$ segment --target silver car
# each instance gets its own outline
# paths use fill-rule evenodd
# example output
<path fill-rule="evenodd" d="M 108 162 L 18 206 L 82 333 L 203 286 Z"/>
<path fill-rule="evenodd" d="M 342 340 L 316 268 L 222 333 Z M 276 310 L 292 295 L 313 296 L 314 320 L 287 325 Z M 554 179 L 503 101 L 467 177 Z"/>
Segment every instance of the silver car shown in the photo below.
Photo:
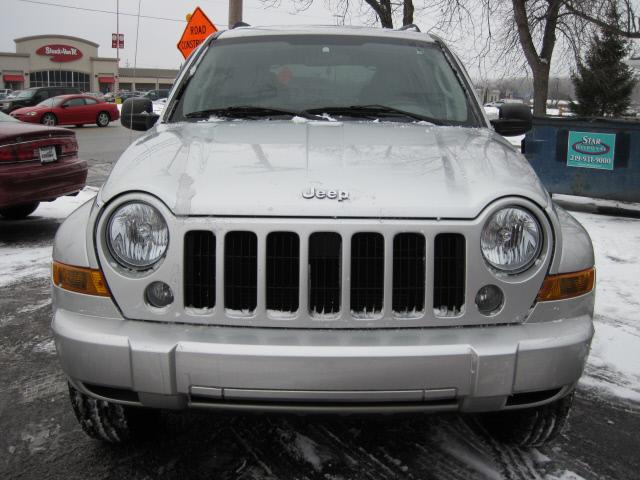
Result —
<path fill-rule="evenodd" d="M 125 151 L 94 200 L 77 209 L 58 230 L 53 255 L 54 335 L 59 358 L 68 379 L 73 410 L 87 435 L 111 442 L 127 441 L 155 427 L 154 417 L 160 409 L 187 409 L 354 414 L 449 412 L 477 413 L 497 439 L 521 445 L 538 445 L 554 437 L 564 424 L 593 339 L 594 259 L 590 238 L 580 224 L 553 202 L 524 157 L 500 135 L 522 135 L 531 125 L 531 110 L 521 105 L 503 105 L 499 120 L 487 121 L 461 63 L 438 38 L 410 29 L 396 31 L 364 28 L 240 28 L 213 35 L 190 56 L 180 73 L 161 117 L 153 113 L 151 99 L 131 98 L 123 104 L 122 124 L 146 132 Z"/>

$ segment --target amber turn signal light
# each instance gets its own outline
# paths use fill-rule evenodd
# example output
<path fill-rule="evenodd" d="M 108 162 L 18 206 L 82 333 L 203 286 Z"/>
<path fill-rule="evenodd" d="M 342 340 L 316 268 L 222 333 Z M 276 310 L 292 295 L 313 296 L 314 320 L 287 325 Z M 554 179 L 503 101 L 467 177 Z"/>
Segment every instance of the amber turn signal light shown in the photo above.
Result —
<path fill-rule="evenodd" d="M 584 270 L 565 274 L 551 275 L 546 276 L 542 286 L 538 294 L 537 300 L 541 302 L 547 301 L 560 300 L 576 297 L 588 293 L 593 290 L 595 282 L 595 269 L 591 268 Z"/>
<path fill-rule="evenodd" d="M 53 261 L 52 266 L 52 277 L 54 285 L 63 289 L 79 293 L 97 296 L 110 296 L 110 294 L 101 270 L 72 266 Z"/>

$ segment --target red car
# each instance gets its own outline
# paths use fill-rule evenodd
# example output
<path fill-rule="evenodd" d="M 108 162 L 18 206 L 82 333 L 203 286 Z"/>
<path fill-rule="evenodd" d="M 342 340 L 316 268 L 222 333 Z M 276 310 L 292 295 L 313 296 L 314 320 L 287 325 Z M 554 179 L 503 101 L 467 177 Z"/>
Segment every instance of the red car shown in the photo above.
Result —
<path fill-rule="evenodd" d="M 96 124 L 100 127 L 106 127 L 110 122 L 119 119 L 119 112 L 116 105 L 98 99 L 90 95 L 70 94 L 53 97 L 43 101 L 35 106 L 31 107 L 20 108 L 11 112 L 11 116 L 24 122 L 39 123 L 50 126 L 59 125 L 73 125 Z"/>
<path fill-rule="evenodd" d="M 5 114 L 0 112 L 0 216 L 10 219 L 24 218 L 33 212 L 41 201 L 51 201 L 61 196 L 77 194 L 85 186 L 88 170 L 87 161 L 77 158 L 78 146 L 74 132 L 67 129 L 24 124 Z"/>

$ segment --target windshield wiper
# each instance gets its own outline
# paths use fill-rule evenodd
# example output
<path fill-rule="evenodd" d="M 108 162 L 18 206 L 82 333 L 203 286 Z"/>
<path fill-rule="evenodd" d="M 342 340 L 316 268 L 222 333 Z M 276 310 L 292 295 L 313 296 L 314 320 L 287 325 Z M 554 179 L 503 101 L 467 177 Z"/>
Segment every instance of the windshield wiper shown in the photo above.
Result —
<path fill-rule="evenodd" d="M 198 111 L 190 112 L 184 115 L 187 118 L 207 118 L 211 116 L 231 117 L 235 118 L 258 117 L 266 117 L 284 115 L 293 117 L 298 116 L 317 120 L 323 118 L 306 111 L 295 111 L 282 108 L 270 107 L 248 106 L 233 106 L 207 109 Z"/>
<path fill-rule="evenodd" d="M 304 111 L 313 114 L 321 114 L 321 113 L 359 117 L 364 117 L 375 118 L 379 116 L 402 116 L 421 121 L 425 121 L 437 125 L 443 125 L 443 121 L 441 120 L 400 109 L 383 105 L 372 104 L 372 105 L 335 106 L 330 106 L 326 107 L 309 109 Z"/>

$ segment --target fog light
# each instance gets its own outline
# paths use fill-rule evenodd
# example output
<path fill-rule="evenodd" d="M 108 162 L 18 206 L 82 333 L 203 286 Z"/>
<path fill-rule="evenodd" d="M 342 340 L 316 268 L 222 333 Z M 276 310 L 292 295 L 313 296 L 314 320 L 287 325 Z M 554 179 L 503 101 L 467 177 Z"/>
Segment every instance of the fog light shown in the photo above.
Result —
<path fill-rule="evenodd" d="M 479 289 L 475 299 L 476 304 L 479 310 L 484 315 L 489 316 L 498 312 L 503 305 L 504 297 L 502 291 L 496 285 L 486 285 Z"/>
<path fill-rule="evenodd" d="M 145 291 L 145 295 L 147 303 L 156 308 L 162 308 L 171 304 L 174 299 L 171 288 L 166 283 L 157 281 L 148 285 Z"/>

